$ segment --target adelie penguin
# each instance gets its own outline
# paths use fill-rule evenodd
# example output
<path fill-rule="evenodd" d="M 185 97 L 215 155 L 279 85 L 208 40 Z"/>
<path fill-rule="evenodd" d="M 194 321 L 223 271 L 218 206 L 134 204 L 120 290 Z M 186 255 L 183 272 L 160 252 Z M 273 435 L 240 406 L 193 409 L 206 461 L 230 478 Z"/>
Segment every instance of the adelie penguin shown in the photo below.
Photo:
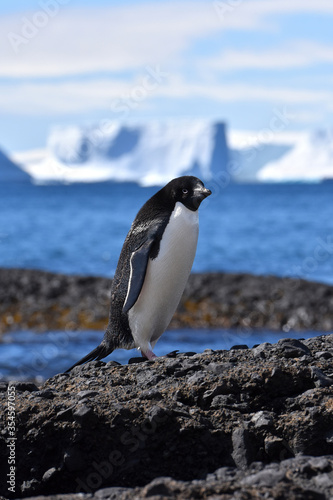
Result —
<path fill-rule="evenodd" d="M 133 222 L 122 249 L 112 284 L 109 322 L 102 343 L 69 369 L 89 361 L 102 359 L 118 348 L 129 349 L 138 348 L 145 358 L 152 359 L 156 357 L 153 351 L 154 346 L 169 324 L 181 298 L 191 270 L 196 251 L 199 227 L 198 210 L 201 203 L 211 193 L 198 178 L 191 176 L 182 176 L 171 181 L 148 200 L 139 211 Z"/>

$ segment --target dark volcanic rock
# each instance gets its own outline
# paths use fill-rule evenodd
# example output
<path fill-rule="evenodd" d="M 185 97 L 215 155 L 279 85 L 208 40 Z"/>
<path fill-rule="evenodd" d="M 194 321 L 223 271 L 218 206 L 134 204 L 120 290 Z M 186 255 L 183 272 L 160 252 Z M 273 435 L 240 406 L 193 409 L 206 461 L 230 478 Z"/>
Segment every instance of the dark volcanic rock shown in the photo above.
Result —
<path fill-rule="evenodd" d="M 187 499 L 238 500 L 262 499 L 297 500 L 330 500 L 333 489 L 333 457 L 320 458 L 304 456 L 285 460 L 280 463 L 273 463 L 265 466 L 258 461 L 244 471 L 231 467 L 223 467 L 207 475 L 205 479 L 190 481 L 175 480 L 170 477 L 158 477 L 143 487 L 130 488 L 118 487 L 109 487 L 98 490 L 93 494 L 67 494 L 52 495 L 52 500 L 136 500 L 144 498 L 179 500 Z M 45 500 L 51 497 L 39 496 L 33 500 Z"/>
<path fill-rule="evenodd" d="M 308 329 L 327 331 L 333 330 L 333 286 L 296 279 L 241 274 L 208 273 L 191 275 L 177 311 L 171 323 L 171 328 L 178 327 L 215 327 L 226 328 L 237 327 L 246 330 L 253 328 L 265 328 L 284 331 Z M 43 331 L 54 329 L 97 329 L 104 330 L 108 321 L 111 280 L 104 278 L 60 275 L 41 271 L 17 269 L 0 269 L 0 333 L 20 329 L 32 329 Z"/>
<path fill-rule="evenodd" d="M 333 379 L 331 358 L 316 355 L 320 352 L 333 352 L 333 334 L 293 343 L 290 338 L 269 347 L 258 363 L 258 348 L 184 354 L 123 366 L 112 363 L 94 362 L 76 368 L 68 375 L 58 375 L 46 381 L 38 391 L 28 388 L 16 392 L 15 400 L 16 448 L 16 498 L 58 494 L 58 499 L 108 498 L 127 499 L 152 497 L 181 499 L 188 498 L 257 499 L 261 498 L 328 499 L 333 495 Z M 4 425 L 0 435 L 0 471 L 8 471 L 8 427 Z M 0 494 L 7 496 L 6 476 L 2 473 L 0 480 Z M 8 394 L 2 390 L 0 397 L 3 404 L 2 416 L 6 407 Z M 295 348 L 291 355 L 287 346 Z"/>

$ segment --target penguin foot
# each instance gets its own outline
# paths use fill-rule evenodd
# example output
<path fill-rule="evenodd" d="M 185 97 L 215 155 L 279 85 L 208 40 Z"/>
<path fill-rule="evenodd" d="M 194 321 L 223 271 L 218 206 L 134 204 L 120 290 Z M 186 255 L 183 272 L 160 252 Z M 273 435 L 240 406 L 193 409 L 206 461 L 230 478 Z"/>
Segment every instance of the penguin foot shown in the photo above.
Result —
<path fill-rule="evenodd" d="M 144 351 L 143 351 L 141 348 L 141 355 L 149 360 L 153 360 L 154 359 L 158 357 L 150 350 Z"/>

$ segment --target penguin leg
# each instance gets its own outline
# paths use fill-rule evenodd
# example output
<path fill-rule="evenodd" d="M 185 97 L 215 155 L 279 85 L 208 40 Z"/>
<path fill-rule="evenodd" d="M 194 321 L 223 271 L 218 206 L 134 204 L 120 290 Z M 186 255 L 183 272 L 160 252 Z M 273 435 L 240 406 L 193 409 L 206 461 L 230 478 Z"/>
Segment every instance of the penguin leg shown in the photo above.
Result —
<path fill-rule="evenodd" d="M 141 355 L 149 360 L 151 360 L 157 358 L 157 357 L 150 348 L 143 350 L 142 348 L 141 351 Z"/>

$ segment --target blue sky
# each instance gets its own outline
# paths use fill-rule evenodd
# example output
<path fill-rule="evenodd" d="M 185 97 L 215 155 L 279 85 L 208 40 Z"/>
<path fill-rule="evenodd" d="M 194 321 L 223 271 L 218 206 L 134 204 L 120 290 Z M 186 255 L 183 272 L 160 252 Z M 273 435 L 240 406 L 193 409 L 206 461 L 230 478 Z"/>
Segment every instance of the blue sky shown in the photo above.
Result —
<path fill-rule="evenodd" d="M 56 125 L 93 123 L 100 120 L 146 121 L 152 119 L 185 118 L 206 118 L 226 121 L 231 130 L 262 130 L 269 128 L 277 115 L 284 117 L 280 124 L 284 132 L 331 126 L 333 109 L 333 3 L 329 0 L 281 0 L 159 1 L 45 0 L 14 0 L 0 4 L 0 147 L 9 152 L 45 146 L 50 129 Z"/>

